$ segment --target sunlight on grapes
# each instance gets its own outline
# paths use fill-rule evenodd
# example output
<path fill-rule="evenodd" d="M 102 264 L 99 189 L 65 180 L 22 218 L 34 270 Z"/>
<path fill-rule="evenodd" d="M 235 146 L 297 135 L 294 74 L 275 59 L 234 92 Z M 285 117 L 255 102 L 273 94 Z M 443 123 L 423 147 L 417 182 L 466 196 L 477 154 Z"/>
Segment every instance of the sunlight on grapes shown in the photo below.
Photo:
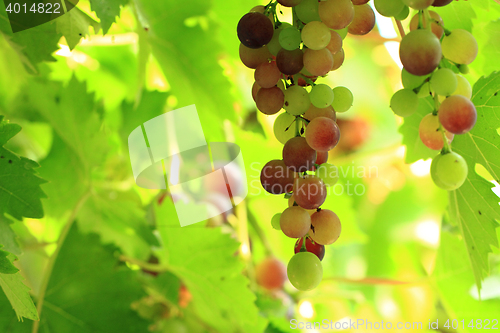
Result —
<path fill-rule="evenodd" d="M 440 228 L 439 221 L 430 219 L 429 220 L 425 220 L 418 223 L 415 228 L 415 235 L 418 239 L 436 248 L 439 243 L 440 235 Z"/>
<path fill-rule="evenodd" d="M 304 300 L 300 303 L 299 308 L 299 312 L 302 317 L 306 319 L 311 319 L 315 316 L 315 312 L 311 302 L 306 300 Z"/>
<path fill-rule="evenodd" d="M 430 168 L 432 160 L 428 159 L 429 160 L 419 160 L 416 162 L 410 165 L 410 169 L 413 174 L 418 177 L 424 177 L 429 175 L 430 173 Z"/>

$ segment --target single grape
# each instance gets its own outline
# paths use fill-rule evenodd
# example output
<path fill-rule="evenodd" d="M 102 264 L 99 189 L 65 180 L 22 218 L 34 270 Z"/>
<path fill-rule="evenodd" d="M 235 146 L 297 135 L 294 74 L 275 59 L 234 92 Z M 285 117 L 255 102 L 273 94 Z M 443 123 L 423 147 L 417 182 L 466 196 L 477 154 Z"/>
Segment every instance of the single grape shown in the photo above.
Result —
<path fill-rule="evenodd" d="M 306 132 L 305 136 L 306 140 L 310 147 L 318 151 L 328 151 L 332 149 L 337 145 L 340 138 L 340 131 L 335 121 L 329 118 L 323 117 L 317 117 L 310 122 L 307 126 Z"/>
<path fill-rule="evenodd" d="M 278 67 L 283 74 L 290 75 L 294 75 L 300 72 L 304 66 L 303 58 L 305 53 L 300 49 L 296 49 L 292 51 L 284 50 L 286 49 L 281 49 L 278 53 L 276 58 L 276 62 Z"/>
<path fill-rule="evenodd" d="M 324 48 L 320 50 L 305 49 L 303 57 L 303 62 L 304 66 L 312 75 L 317 76 L 322 76 L 327 74 L 331 70 L 334 65 L 334 61 L 332 53 L 328 49 Z"/>
<path fill-rule="evenodd" d="M 446 5 L 452 2 L 454 0 L 434 0 L 434 3 L 431 5 L 437 7 L 441 7 Z"/>
<path fill-rule="evenodd" d="M 254 7 L 248 12 L 257 12 L 263 14 L 265 14 L 265 6 L 261 5 L 258 5 Z M 273 13 L 269 12 L 266 16 L 267 16 L 273 25 L 274 27 L 274 18 Z"/>
<path fill-rule="evenodd" d="M 322 180 L 318 177 L 314 175 L 306 175 L 308 176 L 296 178 L 294 182 L 293 194 L 295 202 L 301 207 L 305 209 L 315 209 L 321 206 L 324 202 L 326 198 L 327 193 L 325 185 Z"/>
<path fill-rule="evenodd" d="M 314 164 L 316 160 L 317 156 L 316 151 L 310 147 L 307 143 L 305 138 L 299 136 L 291 139 L 284 145 L 282 153 L 283 157 L 283 161 L 288 168 L 295 172 L 304 172 L 310 169 Z"/>
<path fill-rule="evenodd" d="M 388 17 L 392 17 L 399 14 L 404 8 L 404 3 L 400 0 L 374 0 L 374 5 L 377 11 L 382 15 Z"/>
<path fill-rule="evenodd" d="M 469 66 L 464 64 L 460 64 L 457 66 L 461 74 L 468 74 L 470 71 L 469 67 L 467 67 Z"/>
<path fill-rule="evenodd" d="M 466 162 L 464 158 L 460 155 L 454 152 L 450 152 L 441 156 L 435 163 L 434 168 L 431 167 L 431 174 L 433 179 L 436 180 L 437 179 L 436 185 L 444 189 L 449 191 L 457 189 L 464 183 L 467 177 L 468 171 L 468 167 Z"/>
<path fill-rule="evenodd" d="M 320 261 L 324 258 L 325 252 L 325 246 L 317 243 L 311 240 L 310 237 L 305 237 L 305 245 L 306 251 L 312 253 L 316 255 Z M 294 252 L 295 254 L 301 252 L 302 246 L 304 243 L 304 238 L 299 238 L 296 242 L 295 246 L 294 247 Z"/>
<path fill-rule="evenodd" d="M 457 88 L 453 93 L 452 95 L 461 95 L 469 99 L 471 99 L 472 95 L 472 88 L 468 80 L 463 76 L 459 74 L 455 74 L 457 79 Z"/>
<path fill-rule="evenodd" d="M 318 244 L 327 245 L 334 243 L 339 237 L 341 232 L 341 225 L 339 217 L 332 211 L 326 209 L 322 209 L 312 215 L 311 216 L 311 232 L 309 232 L 309 236 Z"/>
<path fill-rule="evenodd" d="M 328 160 L 329 155 L 328 152 L 317 152 L 317 158 L 315 162 L 315 164 L 320 165 L 325 164 Z"/>
<path fill-rule="evenodd" d="M 284 93 L 277 87 L 273 87 L 269 88 L 262 88 L 258 90 L 256 97 L 256 104 L 258 109 L 263 113 L 267 115 L 271 115 L 276 113 L 280 111 L 284 104 Z"/>
<path fill-rule="evenodd" d="M 413 9 L 420 10 L 422 10 L 427 8 L 435 1 L 433 0 L 402 0 L 404 4 Z"/>
<path fill-rule="evenodd" d="M 404 20 L 409 16 L 410 10 L 409 12 L 409 7 L 405 5 L 399 14 L 398 14 L 393 17 L 397 20 L 403 21 Z"/>
<path fill-rule="evenodd" d="M 335 30 L 342 29 L 346 27 L 352 22 L 354 15 L 354 8 L 352 2 L 349 0 L 327 0 L 319 2 L 319 14 L 321 21 L 325 24 L 330 28 Z"/>
<path fill-rule="evenodd" d="M 348 27 L 348 33 L 355 35 L 365 35 L 373 29 L 375 25 L 375 15 L 372 8 L 367 4 L 363 4 L 365 5 L 360 5 L 354 6 L 354 16 L 352 21 Z"/>
<path fill-rule="evenodd" d="M 349 110 L 353 104 L 353 95 L 351 91 L 347 88 L 342 86 L 338 86 L 338 87 L 333 88 L 334 96 L 334 101 L 332 102 L 332 106 L 336 112 L 345 112 Z"/>
<path fill-rule="evenodd" d="M 330 29 L 323 23 L 319 21 L 313 21 L 306 24 L 303 28 L 301 34 L 302 40 L 305 46 L 306 46 L 310 49 L 314 50 L 318 50 L 323 49 L 329 44 L 331 37 Z"/>
<path fill-rule="evenodd" d="M 257 84 L 259 83 L 255 82 L 254 83 L 252 86 L 252 96 L 255 102 L 256 102 L 257 95 L 258 91 L 262 88 Z"/>
<path fill-rule="evenodd" d="M 318 84 L 312 87 L 310 94 L 310 98 L 311 104 L 318 108 L 325 108 L 331 105 L 333 101 L 334 97 L 334 95 L 333 91 L 328 85 L 324 84 Z"/>
<path fill-rule="evenodd" d="M 442 55 L 440 40 L 430 31 L 426 29 L 420 29 L 409 32 L 401 41 L 399 52 L 401 61 L 405 69 L 410 73 L 414 75 L 426 75 L 434 71 L 440 63 Z"/>
<path fill-rule="evenodd" d="M 296 49 L 299 48 L 301 41 L 301 33 L 297 28 L 292 26 L 293 27 L 288 27 L 282 30 L 280 34 L 279 35 L 279 42 L 282 48 L 286 50 L 291 51 Z"/>
<path fill-rule="evenodd" d="M 431 25 L 431 29 L 435 36 L 440 40 L 444 33 L 443 24 L 444 24 L 442 19 L 440 15 L 437 13 L 433 11 L 430 10 L 428 11 L 432 21 Z M 419 18 L 419 14 L 418 13 L 413 16 L 413 17 L 410 22 L 410 31 L 412 31 L 418 29 Z M 426 17 L 424 14 L 422 17 L 422 19 L 424 27 L 427 26 Z"/>
<path fill-rule="evenodd" d="M 274 56 L 277 56 L 278 52 L 282 49 L 281 45 L 279 41 L 279 37 L 281 32 L 284 28 L 280 26 L 280 27 L 274 30 L 273 36 L 271 40 L 266 46 L 271 54 Z"/>
<path fill-rule="evenodd" d="M 455 73 L 451 69 L 445 68 L 441 68 L 432 74 L 430 82 L 432 90 L 439 95 L 448 96 L 450 95 L 457 89 L 458 83 Z"/>
<path fill-rule="evenodd" d="M 245 66 L 249 68 L 256 69 L 259 64 L 268 62 L 272 55 L 269 51 L 268 47 L 266 46 L 256 49 L 249 48 L 240 43 L 239 52 L 240 59 Z"/>
<path fill-rule="evenodd" d="M 390 102 L 390 106 L 394 113 L 399 116 L 404 117 L 408 117 L 415 113 L 418 107 L 419 100 L 417 95 L 412 90 L 408 89 L 401 89 L 395 93 L 392 97 Z"/>
<path fill-rule="evenodd" d="M 285 90 L 284 97 L 284 109 L 292 115 L 297 116 L 302 114 L 306 112 L 311 104 L 308 92 L 304 88 L 297 85 L 294 85 Z"/>
<path fill-rule="evenodd" d="M 242 17 L 238 23 L 237 28 L 237 34 L 239 39 L 241 43 L 250 48 L 259 48 L 268 43 L 272 38 L 274 32 L 274 28 L 272 23 L 267 16 L 261 13 L 255 12 L 251 12 L 246 14 Z"/>
<path fill-rule="evenodd" d="M 419 135 L 422 142 L 429 148 L 435 150 L 441 150 L 444 146 L 442 133 L 439 129 L 439 120 L 437 115 L 427 114 L 421 121 L 419 127 Z M 445 131 L 445 134 L 447 138 L 449 143 L 453 140 L 454 136 L 451 132 Z"/>
<path fill-rule="evenodd" d="M 333 55 L 333 65 L 330 71 L 334 71 L 341 67 L 344 61 L 345 54 L 343 49 L 340 50 L 340 51 L 334 54 Z"/>
<path fill-rule="evenodd" d="M 316 176 L 317 176 L 323 181 L 326 186 L 333 186 L 338 182 L 339 178 L 339 172 L 337 166 L 334 165 L 329 163 L 322 163 L 324 164 L 320 165 L 316 171 Z"/>
<path fill-rule="evenodd" d="M 254 73 L 255 82 L 259 84 L 263 88 L 270 88 L 275 86 L 278 82 L 281 76 L 281 73 L 278 68 L 275 61 L 265 62 L 260 64 L 256 69 Z"/>
<path fill-rule="evenodd" d="M 271 222 L 272 227 L 277 230 L 281 230 L 280 224 L 280 220 L 282 213 L 277 213 L 272 217 Z"/>
<path fill-rule="evenodd" d="M 309 231 L 311 224 L 311 219 L 309 213 L 304 209 L 298 206 L 293 206 L 285 209 L 282 214 L 280 218 L 280 225 L 281 229 L 285 235 L 291 238 L 297 238 L 304 237 Z"/>
<path fill-rule="evenodd" d="M 410 73 L 403 68 L 402 71 L 401 77 L 402 83 L 404 88 L 409 89 L 415 89 L 421 86 L 424 82 L 429 76 L 429 75 L 424 76 L 420 76 L 414 75 Z"/>
<path fill-rule="evenodd" d="M 342 38 L 339 33 L 333 30 L 329 30 L 331 35 L 330 41 L 326 47 L 330 52 L 334 55 L 342 49 L 343 42 Z"/>
<path fill-rule="evenodd" d="M 308 252 L 299 252 L 292 257 L 287 266 L 287 271 L 288 279 L 295 288 L 302 291 L 312 290 L 318 286 L 322 279 L 323 271 L 321 262 L 315 254 Z"/>
<path fill-rule="evenodd" d="M 439 108 L 438 112 L 439 120 L 445 129 L 454 134 L 463 134 L 471 130 L 475 125 L 477 117 L 477 112 L 473 103 L 465 97 L 460 95 L 454 95 L 445 99 Z"/>
<path fill-rule="evenodd" d="M 312 21 L 320 21 L 320 18 L 318 13 L 319 3 L 317 0 L 303 0 L 295 7 L 295 11 L 298 17 L 302 22 L 307 23 L 308 23 Z"/>
<path fill-rule="evenodd" d="M 478 45 L 476 40 L 472 34 L 466 30 L 462 29 L 453 29 L 449 35 L 444 37 L 442 41 L 442 48 L 443 56 L 448 59 L 458 64 L 463 64 L 467 65 L 471 63 L 476 57 L 478 53 Z"/>
<path fill-rule="evenodd" d="M 260 180 L 263 187 L 266 191 L 272 194 L 281 194 L 290 192 L 293 190 L 294 178 L 294 173 L 286 166 L 282 160 L 271 160 L 264 166 L 261 172 L 260 176 Z"/>
<path fill-rule="evenodd" d="M 318 108 L 311 103 L 311 104 L 308 110 L 303 115 L 304 118 L 310 121 L 318 117 L 326 117 L 331 119 L 335 122 L 337 120 L 336 113 L 331 105 L 327 107 L 323 108 Z"/>
<path fill-rule="evenodd" d="M 300 5 L 301 0 L 277 0 L 279 1 L 277 2 L 286 7 L 293 7 L 298 5 L 299 3 Z"/>
<path fill-rule="evenodd" d="M 268 257 L 255 266 L 255 273 L 256 281 L 258 284 L 266 289 L 271 290 L 281 289 L 287 279 L 287 274 L 285 265 L 278 259 L 274 257 Z"/>
<path fill-rule="evenodd" d="M 295 136 L 295 123 L 296 117 L 286 112 L 284 112 L 277 117 L 274 123 L 273 130 L 275 136 L 280 143 L 285 144 L 291 139 Z"/>
<path fill-rule="evenodd" d="M 418 98 L 423 98 L 427 97 L 431 95 L 430 83 L 429 82 L 425 82 L 420 88 L 417 94 Z"/>

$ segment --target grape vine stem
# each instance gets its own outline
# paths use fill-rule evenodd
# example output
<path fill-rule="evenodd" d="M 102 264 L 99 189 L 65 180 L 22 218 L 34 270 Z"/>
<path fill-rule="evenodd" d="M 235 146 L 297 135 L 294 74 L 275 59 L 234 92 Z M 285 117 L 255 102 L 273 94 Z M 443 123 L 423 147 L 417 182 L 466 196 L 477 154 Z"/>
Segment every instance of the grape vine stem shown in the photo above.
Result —
<path fill-rule="evenodd" d="M 401 37 L 401 39 L 406 36 L 404 29 L 400 20 L 395 20 L 397 26 Z"/>
<path fill-rule="evenodd" d="M 43 309 L 44 301 L 47 289 L 54 266 L 61 248 L 81 208 L 84 204 L 91 194 L 89 189 L 79 200 L 76 204 L 71 213 L 59 237 L 57 242 L 57 246 L 55 251 L 49 259 L 41 282 L 40 292 L 38 296 L 37 303 L 37 310 L 39 318 L 39 321 L 34 321 L 32 329 L 32 333 L 36 333 L 38 332 L 41 319 L 41 314 Z"/>

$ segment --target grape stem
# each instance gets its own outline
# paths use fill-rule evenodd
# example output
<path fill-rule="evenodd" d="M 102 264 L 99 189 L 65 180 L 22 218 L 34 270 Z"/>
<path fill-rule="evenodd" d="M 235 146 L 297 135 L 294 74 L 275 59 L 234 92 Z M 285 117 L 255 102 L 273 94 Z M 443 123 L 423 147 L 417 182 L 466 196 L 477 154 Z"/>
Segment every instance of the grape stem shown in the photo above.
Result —
<path fill-rule="evenodd" d="M 296 120 L 300 117 L 296 117 L 295 124 L 296 122 L 295 132 L 295 136 L 301 136 L 300 133 L 300 125 L 298 120 Z"/>
<path fill-rule="evenodd" d="M 400 20 L 395 20 L 397 26 L 400 34 L 401 39 L 405 37 L 406 33 L 405 33 L 404 29 Z"/>
<path fill-rule="evenodd" d="M 443 140 L 443 148 L 442 153 L 445 154 L 451 152 L 452 150 L 447 137 L 446 132 L 441 123 L 439 121 L 439 131 L 441 132 Z M 437 93 L 433 95 L 435 105 L 433 114 L 436 115 L 438 114 L 438 110 L 440 105 Z"/>
<path fill-rule="evenodd" d="M 307 236 L 304 236 L 302 239 L 302 245 L 300 251 L 301 252 L 307 252 L 306 245 L 306 240 Z"/>
<path fill-rule="evenodd" d="M 424 9 L 423 11 L 425 18 L 425 28 L 430 31 L 432 31 L 432 29 L 431 22 L 432 22 L 431 18 L 427 9 Z"/>

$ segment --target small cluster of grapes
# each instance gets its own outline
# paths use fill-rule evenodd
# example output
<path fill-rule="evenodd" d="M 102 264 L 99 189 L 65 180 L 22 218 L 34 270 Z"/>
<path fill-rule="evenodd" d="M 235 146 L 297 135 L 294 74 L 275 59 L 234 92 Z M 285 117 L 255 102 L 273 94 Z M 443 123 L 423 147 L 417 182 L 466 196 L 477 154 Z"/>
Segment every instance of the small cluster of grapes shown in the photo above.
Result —
<path fill-rule="evenodd" d="M 476 123 L 477 113 L 474 105 L 470 100 L 473 91 L 466 78 L 461 75 L 468 72 L 468 65 L 476 58 L 478 50 L 477 42 L 471 33 L 462 29 L 446 30 L 442 19 L 436 12 L 426 9 L 430 6 L 443 6 L 449 4 L 452 0 L 390 0 L 392 6 L 400 5 L 403 13 L 408 6 L 419 11 L 410 21 L 410 32 L 401 39 L 399 54 L 403 65 L 402 76 L 403 89 L 396 92 L 391 99 L 390 105 L 395 114 L 403 117 L 410 116 L 418 110 L 419 98 L 434 97 L 434 111 L 423 118 L 419 126 L 420 140 L 430 149 L 442 151 L 433 160 L 431 166 L 431 176 L 437 186 L 449 191 L 459 188 L 465 181 L 468 171 L 467 165 L 463 157 L 451 150 L 450 144 L 456 134 L 464 134 L 471 130 Z M 387 15 L 387 8 L 383 7 L 381 14 Z M 404 17 L 404 13 L 395 15 Z M 385 3 L 381 0 L 377 4 Z"/>
<path fill-rule="evenodd" d="M 336 146 L 340 138 L 340 131 L 336 121 L 336 112 L 346 112 L 352 105 L 353 97 L 349 89 L 340 86 L 333 89 L 327 85 L 315 83 L 318 77 L 324 76 L 340 67 L 344 61 L 343 40 L 347 33 L 363 35 L 371 31 L 375 24 L 375 16 L 367 0 L 273 0 L 266 6 L 257 6 L 242 17 L 238 24 L 237 31 L 240 42 L 240 58 L 247 67 L 255 69 L 255 82 L 252 88 L 252 94 L 258 109 L 266 115 L 273 115 L 284 109 L 285 111 L 276 118 L 274 125 L 274 135 L 284 146 L 281 159 L 272 160 L 263 167 L 260 178 L 263 187 L 267 192 L 278 195 L 283 194 L 288 198 L 288 208 L 273 217 L 271 223 L 274 228 L 282 231 L 286 236 L 298 239 L 295 248 L 295 254 L 289 262 L 286 272 L 290 281 L 298 290 L 312 290 L 322 281 L 322 261 L 326 246 L 338 240 L 341 229 L 339 217 L 331 210 L 320 208 L 326 198 L 327 193 L 326 186 L 334 186 L 338 179 L 337 167 L 328 163 L 328 152 Z M 292 8 L 293 25 L 278 20 L 276 9 L 278 4 Z"/>

